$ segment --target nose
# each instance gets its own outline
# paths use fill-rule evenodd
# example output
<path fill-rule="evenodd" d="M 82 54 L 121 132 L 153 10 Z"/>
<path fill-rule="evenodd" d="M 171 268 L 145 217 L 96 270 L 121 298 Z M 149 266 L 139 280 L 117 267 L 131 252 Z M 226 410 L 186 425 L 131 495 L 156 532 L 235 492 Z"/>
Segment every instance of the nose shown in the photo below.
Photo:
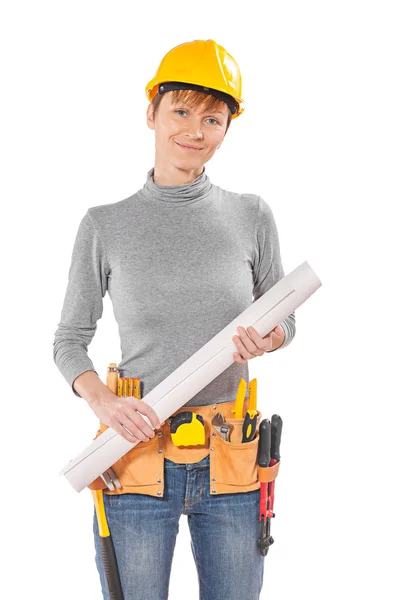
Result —
<path fill-rule="evenodd" d="M 201 141 L 203 138 L 204 137 L 202 132 L 200 131 L 202 130 L 195 130 L 192 132 L 187 132 L 186 135 L 187 140 L 194 140 Z"/>
<path fill-rule="evenodd" d="M 193 122 L 193 123 L 187 125 L 187 135 L 194 138 L 195 139 L 203 139 L 204 135 L 202 129 L 202 124 L 200 123 Z"/>

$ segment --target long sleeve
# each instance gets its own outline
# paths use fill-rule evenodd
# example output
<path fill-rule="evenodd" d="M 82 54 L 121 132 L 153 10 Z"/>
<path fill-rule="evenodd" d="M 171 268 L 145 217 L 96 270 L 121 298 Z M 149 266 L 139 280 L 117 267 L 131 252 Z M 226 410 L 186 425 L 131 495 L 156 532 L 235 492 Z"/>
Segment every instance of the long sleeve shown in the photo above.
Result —
<path fill-rule="evenodd" d="M 283 267 L 281 262 L 279 238 L 275 220 L 271 209 L 267 203 L 259 196 L 259 207 L 256 225 L 255 242 L 255 253 L 253 269 L 253 277 L 254 285 L 253 290 L 254 302 L 265 293 L 281 279 L 285 276 Z M 285 333 L 284 343 L 273 351 L 281 349 L 289 345 L 295 335 L 295 311 L 294 311 L 280 323 Z"/>
<path fill-rule="evenodd" d="M 54 336 L 53 351 L 54 362 L 70 386 L 76 396 L 81 397 L 73 387 L 73 381 L 85 371 L 92 370 L 98 374 L 88 354 L 87 349 L 95 333 L 98 319 L 102 316 L 103 308 L 103 298 L 107 290 L 108 267 L 99 235 L 94 226 L 89 209 L 81 220 L 74 244 L 68 278 L 68 283 L 59 324 Z"/>

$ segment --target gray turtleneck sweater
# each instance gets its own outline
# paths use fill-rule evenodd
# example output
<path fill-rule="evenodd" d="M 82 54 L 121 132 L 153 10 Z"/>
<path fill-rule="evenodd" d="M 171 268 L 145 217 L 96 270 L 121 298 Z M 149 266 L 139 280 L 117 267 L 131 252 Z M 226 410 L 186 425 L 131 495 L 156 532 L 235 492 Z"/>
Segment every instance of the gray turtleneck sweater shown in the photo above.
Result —
<path fill-rule="evenodd" d="M 121 377 L 141 377 L 144 396 L 284 276 L 277 229 L 270 206 L 258 195 L 233 193 L 211 183 L 205 171 L 191 184 L 164 186 L 155 184 L 151 168 L 143 188 L 124 200 L 89 208 L 80 223 L 73 248 L 67 288 L 53 347 L 54 361 L 76 396 L 80 397 L 72 385 L 77 376 L 88 370 L 97 372 L 88 354 L 88 347 L 96 331 L 96 324 L 103 312 L 103 298 L 108 290 L 119 331 L 122 357 L 118 365 Z M 185 404 L 191 406 L 235 400 L 240 377 L 249 382 L 248 361 L 243 366 L 235 362 Z M 277 351 L 287 346 L 295 336 L 295 316 L 294 312 L 281 323 L 285 333 L 285 342 Z M 269 361 L 267 352 L 260 360 Z"/>

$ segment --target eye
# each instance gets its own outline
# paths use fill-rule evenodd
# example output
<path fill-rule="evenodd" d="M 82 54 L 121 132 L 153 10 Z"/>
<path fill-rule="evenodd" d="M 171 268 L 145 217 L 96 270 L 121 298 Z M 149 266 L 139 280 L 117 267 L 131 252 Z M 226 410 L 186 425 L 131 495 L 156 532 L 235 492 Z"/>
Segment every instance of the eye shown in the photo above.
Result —
<path fill-rule="evenodd" d="M 175 110 L 176 113 L 183 112 L 186 114 L 187 114 L 187 111 L 183 109 L 179 109 Z M 208 120 L 210 120 L 215 121 L 216 124 L 220 124 L 219 123 L 215 118 L 209 117 Z"/>

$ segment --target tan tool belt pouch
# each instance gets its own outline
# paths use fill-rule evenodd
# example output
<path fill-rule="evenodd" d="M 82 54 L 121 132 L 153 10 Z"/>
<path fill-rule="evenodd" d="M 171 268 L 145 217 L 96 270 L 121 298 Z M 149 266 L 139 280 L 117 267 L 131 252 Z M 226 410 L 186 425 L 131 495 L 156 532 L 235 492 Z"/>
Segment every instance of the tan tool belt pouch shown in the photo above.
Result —
<path fill-rule="evenodd" d="M 170 434 L 170 426 L 167 420 L 161 428 L 155 430 L 155 437 L 146 442 L 141 441 L 116 462 L 112 467 L 123 488 L 110 491 L 100 477 L 88 485 L 89 489 L 104 489 L 104 493 L 114 495 L 129 493 L 140 493 L 160 497 L 164 497 L 164 458 L 182 464 L 198 462 L 210 454 L 210 476 L 209 487 L 211 495 L 252 491 L 260 488 L 259 472 L 270 481 L 276 477 L 280 462 L 274 467 L 260 470 L 257 463 L 259 436 L 259 426 L 262 416 L 260 412 L 257 417 L 256 434 L 252 441 L 241 443 L 244 418 L 234 419 L 232 411 L 235 406 L 235 401 L 199 406 L 186 406 L 175 412 L 171 417 L 184 411 L 192 411 L 203 417 L 205 428 L 205 445 L 180 448 L 173 444 Z M 223 439 L 211 423 L 212 419 L 219 412 L 233 425 L 229 442 Z M 100 422 L 100 426 L 95 439 L 109 427 Z M 246 414 L 249 400 L 246 396 L 243 407 L 243 414 Z"/>

